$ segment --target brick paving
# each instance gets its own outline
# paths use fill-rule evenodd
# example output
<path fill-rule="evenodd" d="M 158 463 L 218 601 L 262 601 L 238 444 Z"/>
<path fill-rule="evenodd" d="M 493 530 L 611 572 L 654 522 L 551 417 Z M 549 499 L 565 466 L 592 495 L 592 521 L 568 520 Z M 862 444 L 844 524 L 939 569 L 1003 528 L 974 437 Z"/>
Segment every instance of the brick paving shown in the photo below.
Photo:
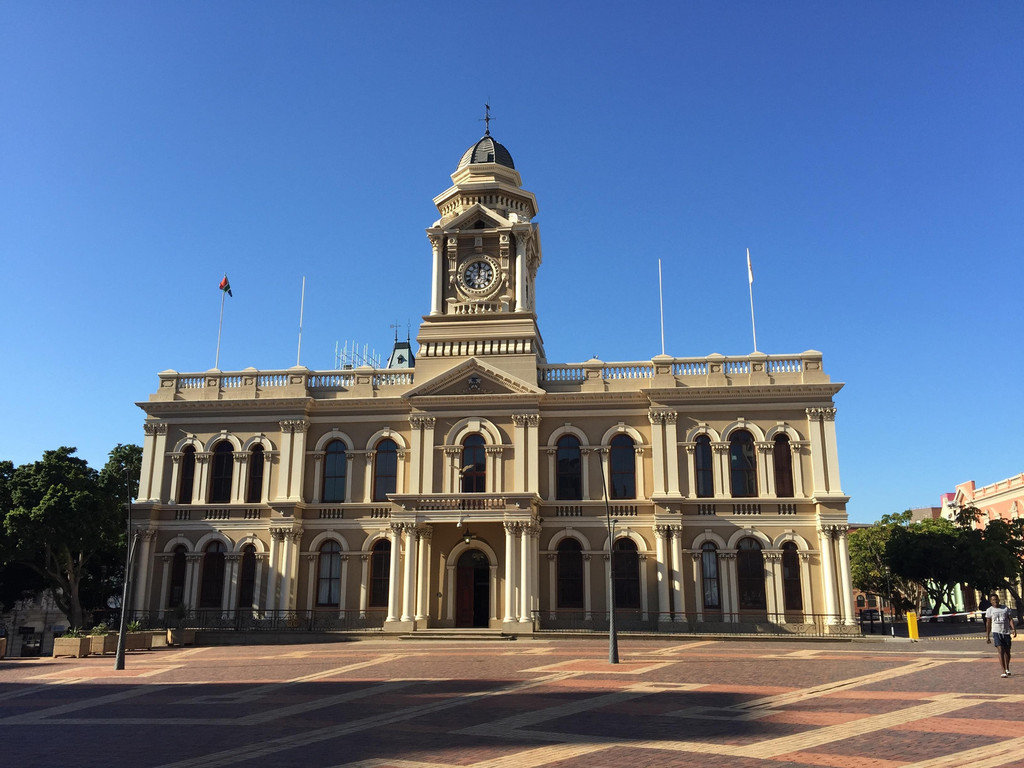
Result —
<path fill-rule="evenodd" d="M 1024 675 L 1000 679 L 992 648 L 976 640 L 930 640 L 919 643 L 835 643 L 621 639 L 619 666 L 608 665 L 606 643 L 587 639 L 521 640 L 509 643 L 444 641 L 417 642 L 372 638 L 345 643 L 291 646 L 205 647 L 129 653 L 125 671 L 114 671 L 112 658 L 0 660 L 0 739 L 3 766 L 68 765 L 113 768 L 207 768 L 263 764 L 312 768 L 600 768 L 604 766 L 733 768 L 987 768 L 1024 765 Z"/>

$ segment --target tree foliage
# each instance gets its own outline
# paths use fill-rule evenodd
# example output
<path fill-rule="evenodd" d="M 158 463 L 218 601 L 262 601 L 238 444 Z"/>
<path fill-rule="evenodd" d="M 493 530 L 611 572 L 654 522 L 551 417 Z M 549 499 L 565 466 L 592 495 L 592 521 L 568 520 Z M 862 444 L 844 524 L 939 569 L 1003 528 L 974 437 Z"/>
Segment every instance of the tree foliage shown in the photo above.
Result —
<path fill-rule="evenodd" d="M 74 447 L 62 447 L 45 453 L 40 461 L 14 468 L 9 461 L 0 463 L 0 512 L 4 535 L 0 547 L 0 563 L 16 563 L 31 569 L 51 587 L 58 606 L 69 618 L 73 626 L 82 626 L 85 618 L 83 597 L 89 597 L 93 608 L 103 603 L 111 583 L 123 577 L 123 565 L 117 565 L 123 557 L 126 529 L 125 504 L 128 494 L 126 472 L 136 481 L 131 494 L 136 493 L 141 451 L 137 446 L 119 445 L 111 451 L 107 465 L 99 473 L 78 456 Z"/>

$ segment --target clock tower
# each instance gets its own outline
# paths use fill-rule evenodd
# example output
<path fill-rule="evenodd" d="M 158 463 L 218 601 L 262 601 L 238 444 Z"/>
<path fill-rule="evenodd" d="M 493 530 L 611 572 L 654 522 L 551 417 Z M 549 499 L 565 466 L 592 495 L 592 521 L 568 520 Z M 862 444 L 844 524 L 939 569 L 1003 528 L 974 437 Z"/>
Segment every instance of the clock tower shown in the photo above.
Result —
<path fill-rule="evenodd" d="M 534 285 L 541 258 L 539 227 L 532 221 L 538 211 L 535 196 L 523 188 L 509 151 L 490 136 L 489 131 L 464 153 L 452 177 L 453 185 L 433 200 L 442 217 L 426 230 L 432 247 L 431 313 L 423 318 L 418 337 L 417 377 L 431 378 L 473 357 L 529 382 L 536 382 L 536 364 L 545 362 L 542 340 L 536 321 Z"/>

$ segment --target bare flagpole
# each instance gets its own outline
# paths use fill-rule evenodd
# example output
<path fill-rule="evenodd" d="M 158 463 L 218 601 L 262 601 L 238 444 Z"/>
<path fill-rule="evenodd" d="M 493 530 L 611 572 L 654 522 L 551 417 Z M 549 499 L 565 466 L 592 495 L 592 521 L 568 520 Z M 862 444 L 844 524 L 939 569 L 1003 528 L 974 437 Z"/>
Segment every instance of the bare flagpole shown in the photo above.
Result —
<path fill-rule="evenodd" d="M 300 366 L 301 346 L 302 331 L 304 304 L 305 280 L 305 276 L 302 277 L 302 286 L 300 304 L 300 317 L 299 324 L 298 345 L 296 366 Z"/>
<path fill-rule="evenodd" d="M 660 308 L 661 330 L 661 354 L 665 355 L 664 315 L 662 277 L 662 265 L 660 257 L 658 261 L 659 281 L 659 300 Z"/>
<path fill-rule="evenodd" d="M 749 248 L 747 248 L 747 256 L 748 280 L 750 296 L 751 314 L 754 348 L 754 353 L 758 352 L 756 337 L 756 328 L 754 318 L 754 306 L 752 292 L 753 279 Z"/>

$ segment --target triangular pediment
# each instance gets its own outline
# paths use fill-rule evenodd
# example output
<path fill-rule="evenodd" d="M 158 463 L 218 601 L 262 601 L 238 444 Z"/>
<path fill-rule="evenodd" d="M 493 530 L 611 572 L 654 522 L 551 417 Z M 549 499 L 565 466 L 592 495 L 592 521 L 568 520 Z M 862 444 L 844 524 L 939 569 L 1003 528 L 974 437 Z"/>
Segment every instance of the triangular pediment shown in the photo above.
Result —
<path fill-rule="evenodd" d="M 449 221 L 445 222 L 444 228 L 447 232 L 456 229 L 473 229 L 479 222 L 483 222 L 486 228 L 503 228 L 513 226 L 513 222 L 495 211 L 479 203 L 475 203 Z"/>
<path fill-rule="evenodd" d="M 452 397 L 457 396 L 509 395 L 543 395 L 544 391 L 535 385 L 491 366 L 475 358 L 470 358 L 440 375 L 418 385 L 404 394 L 405 398 L 436 396 Z"/>

